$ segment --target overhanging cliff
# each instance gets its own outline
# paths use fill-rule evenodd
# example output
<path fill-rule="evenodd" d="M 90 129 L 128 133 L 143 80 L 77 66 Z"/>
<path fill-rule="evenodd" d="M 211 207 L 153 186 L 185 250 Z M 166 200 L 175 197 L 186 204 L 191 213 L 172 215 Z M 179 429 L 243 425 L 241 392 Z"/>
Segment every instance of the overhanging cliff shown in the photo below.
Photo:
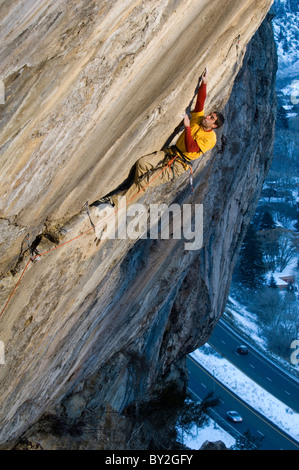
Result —
<path fill-rule="evenodd" d="M 160 148 L 176 126 L 193 93 L 198 77 L 205 66 L 209 65 L 208 108 L 225 108 L 226 124 L 218 139 L 225 133 L 227 145 L 208 154 L 196 165 L 195 194 L 191 200 L 185 177 L 145 196 L 144 202 L 202 203 L 204 208 L 204 239 L 201 251 L 185 251 L 183 240 L 111 240 L 96 244 L 93 231 L 29 264 L 19 285 L 0 319 L 0 338 L 5 344 L 5 365 L 0 366 L 1 446 L 9 449 L 24 432 L 47 448 L 132 448 L 131 434 L 135 432 L 135 444 L 146 447 L 152 436 L 136 437 L 136 429 L 121 413 L 133 403 L 149 401 L 168 384 L 181 380 L 181 389 L 185 386 L 184 356 L 207 340 L 223 311 L 238 250 L 255 207 L 263 181 L 270 164 L 273 141 L 275 97 L 275 50 L 269 21 L 265 21 L 248 47 L 243 68 L 234 82 L 242 64 L 248 43 L 262 22 L 272 1 L 210 2 L 189 0 L 156 2 L 129 1 L 100 2 L 19 2 L 1 7 L 3 20 L 0 76 L 5 84 L 6 100 L 1 109 L 1 246 L 1 302 L 4 306 L 29 259 L 28 251 L 19 252 L 26 233 L 38 244 L 39 252 L 45 252 L 87 230 L 90 222 L 81 211 L 84 202 L 94 200 L 118 186 L 128 175 L 137 158 Z M 52 427 L 38 424 L 28 429 L 46 413 L 70 425 L 85 416 L 93 416 L 98 426 L 112 431 L 104 435 L 99 432 L 86 442 L 86 436 L 72 438 L 68 428 L 55 439 Z"/>

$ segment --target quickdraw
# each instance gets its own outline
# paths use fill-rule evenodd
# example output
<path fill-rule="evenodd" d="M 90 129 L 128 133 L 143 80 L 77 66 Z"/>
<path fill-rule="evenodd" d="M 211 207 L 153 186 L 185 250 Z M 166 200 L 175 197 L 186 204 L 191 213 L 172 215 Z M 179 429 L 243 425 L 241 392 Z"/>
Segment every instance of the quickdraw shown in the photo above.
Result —
<path fill-rule="evenodd" d="M 189 166 L 189 181 L 191 194 L 193 194 L 194 190 L 193 185 L 193 170 L 191 166 Z"/>
<path fill-rule="evenodd" d="M 171 179 L 174 179 L 174 173 L 173 164 L 176 159 L 181 162 L 188 165 L 189 177 L 190 191 L 192 195 L 194 191 L 193 184 L 193 170 L 191 165 L 192 165 L 191 161 L 187 159 L 183 153 L 174 145 L 167 149 L 164 149 L 167 155 L 173 157 L 172 160 L 169 161 L 167 165 L 172 168 L 173 178 Z"/>
<path fill-rule="evenodd" d="M 88 216 L 93 229 L 96 234 L 96 232 L 95 226 L 91 218 L 90 214 L 88 201 L 87 200 L 83 206 L 83 209 L 86 211 Z"/>
<path fill-rule="evenodd" d="M 92 227 L 84 232 L 46 251 L 39 253 L 38 251 L 29 240 L 29 232 L 26 236 L 22 243 L 21 250 L 22 254 L 24 252 L 23 247 L 25 241 L 30 252 L 30 258 L 23 270 L 3 309 L 0 313 L 0 317 L 3 315 L 8 306 L 28 267 L 31 262 L 35 262 L 37 258 L 52 252 L 60 248 L 61 247 L 71 243 L 83 236 L 91 230 L 93 229 L 95 232 L 95 226 L 92 220 L 90 215 L 88 201 L 86 201 L 83 208 L 87 213 Z M 178 148 L 174 148 L 175 152 L 171 156 L 170 160 L 166 163 L 164 159 L 164 166 L 158 174 L 150 181 L 149 181 L 145 187 L 147 186 L 164 171 L 165 165 L 170 167 L 177 158 L 182 160 L 188 164 L 190 172 L 189 178 L 191 189 L 191 193 L 193 193 L 193 173 L 190 161 L 181 156 Z M 175 130 L 163 147 L 163 150 L 168 151 L 171 143 L 174 137 L 182 129 L 180 124 Z M 194 98 L 195 97 L 201 82 L 203 75 L 203 73 L 199 78 L 197 87 L 193 97 L 189 105 L 186 110 L 187 115 L 192 105 Z M 137 194 L 127 201 L 126 204 L 127 204 L 139 194 L 138 192 Z M 99 223 L 103 223 L 102 219 Z M 116 212 L 120 209 L 118 209 L 114 212 Z M 174 178 L 174 171 L 173 176 Z"/>
<path fill-rule="evenodd" d="M 22 243 L 21 248 L 21 253 L 23 253 L 23 245 L 25 241 L 27 245 L 27 246 L 31 256 L 30 255 L 30 260 L 31 262 L 35 262 L 36 260 L 36 255 L 39 255 L 39 253 L 37 249 L 33 247 L 33 246 L 29 241 L 30 234 L 28 233 L 25 237 Z"/>

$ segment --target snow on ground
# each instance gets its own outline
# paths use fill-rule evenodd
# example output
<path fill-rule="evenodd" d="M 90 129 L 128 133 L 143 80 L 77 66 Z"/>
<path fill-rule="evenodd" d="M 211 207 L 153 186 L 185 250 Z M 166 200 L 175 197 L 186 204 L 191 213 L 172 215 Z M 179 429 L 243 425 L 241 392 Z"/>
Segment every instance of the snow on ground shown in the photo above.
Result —
<path fill-rule="evenodd" d="M 293 276 L 296 278 L 296 274 L 298 261 L 298 256 L 294 257 L 283 271 L 277 271 L 271 272 L 269 271 L 266 275 L 267 282 L 269 282 L 272 274 L 276 282 L 282 284 L 281 279 L 282 277 L 286 277 Z M 287 281 L 285 284 L 288 285 Z"/>
<path fill-rule="evenodd" d="M 295 413 L 285 405 L 259 386 L 226 360 L 217 354 L 211 354 L 211 347 L 206 345 L 193 353 L 192 357 L 209 370 L 214 373 L 218 380 L 225 384 L 246 402 L 265 416 L 295 439 L 299 441 L 299 414 Z M 294 13 L 287 12 L 282 18 L 277 17 L 273 21 L 274 30 L 278 52 L 279 66 L 278 76 L 297 78 L 296 73 L 299 69 L 297 29 L 298 19 L 298 12 Z M 231 297 L 230 296 L 227 308 L 233 315 L 235 321 L 243 331 L 251 337 L 253 343 L 266 350 L 266 344 L 260 334 L 256 316 Z M 228 448 L 235 444 L 235 439 L 210 419 L 206 427 L 199 429 L 194 428 L 195 437 L 184 436 L 184 442 L 190 449 L 199 449 L 206 440 L 213 441 L 222 440 Z M 286 107 L 289 112 L 288 117 L 293 117 L 292 109 L 294 104 L 293 99 L 297 101 L 299 93 L 299 80 L 290 79 L 281 91 L 286 96 L 291 97 L 292 106 Z M 298 202 L 299 197 L 298 188 L 293 195 Z M 288 228 L 292 231 L 294 221 L 291 221 Z M 287 38 L 288 47 L 284 49 L 285 43 Z M 284 40 L 279 39 L 282 31 Z M 276 202 L 282 202 L 279 197 Z M 294 272 L 288 265 L 288 270 Z M 270 202 L 275 202 L 273 197 Z M 286 4 L 286 0 L 280 2 Z M 206 354 L 208 350 L 210 354 Z"/>
<path fill-rule="evenodd" d="M 299 440 L 299 415 L 290 409 L 250 379 L 225 359 L 219 356 L 208 344 L 193 353 L 192 357 L 214 374 L 216 378 L 226 385 L 246 402 L 265 416 L 295 439 Z M 273 23 L 278 52 L 279 64 L 279 72 L 283 76 L 290 69 L 293 75 L 298 68 L 298 41 L 296 34 L 298 21 L 298 13 L 291 13 L 287 12 L 283 18 L 275 18 Z M 256 316 L 231 297 L 226 308 L 231 311 L 235 321 L 251 338 L 253 342 L 266 350 L 266 345 L 260 334 Z M 194 430 L 196 437 L 192 438 L 185 436 L 184 443 L 192 449 L 199 449 L 205 440 L 213 441 L 222 440 L 229 449 L 235 442 L 234 438 L 210 419 L 206 427 L 202 429 Z M 284 95 L 298 98 L 299 80 L 294 80 L 281 90 Z M 284 49 L 284 41 L 278 40 L 282 30 L 284 38 L 288 39 L 288 48 Z M 297 201 L 298 195 L 298 189 L 294 195 Z M 291 113 L 293 106 L 288 109 L 291 118 Z M 286 0 L 281 0 L 281 3 L 286 3 Z"/>
<path fill-rule="evenodd" d="M 299 415 L 293 411 L 262 388 L 242 373 L 242 372 L 213 350 L 212 346 L 206 345 L 191 354 L 192 357 L 214 374 L 216 378 L 226 385 L 248 404 L 260 412 L 295 439 L 299 441 Z M 228 433 L 219 426 L 210 418 L 208 423 L 204 428 L 198 429 L 195 426 L 192 430 L 193 437 L 184 435 L 184 444 L 191 449 L 198 450 L 206 440 L 213 442 L 220 440 L 229 448 L 235 444 L 235 439 Z M 245 331 L 251 338 L 253 343 L 259 344 L 260 347 L 266 348 L 265 342 L 261 337 L 257 323 L 257 319 L 255 315 L 249 311 L 238 302 L 230 296 L 228 303 L 228 308 L 233 314 L 235 320 L 244 332 Z"/>
<path fill-rule="evenodd" d="M 258 325 L 258 319 L 256 315 L 248 310 L 231 296 L 230 296 L 227 303 L 226 312 L 229 312 L 229 316 L 226 318 L 230 319 L 232 315 L 234 319 L 234 325 L 251 339 L 250 342 L 253 346 L 255 344 L 260 349 L 271 359 L 273 359 L 276 364 L 281 366 L 287 374 L 289 372 L 298 378 L 298 366 L 294 365 L 270 351 L 267 346 L 267 341 Z M 291 263 L 279 276 L 284 275 L 284 276 L 294 274 Z M 295 274 L 295 285 L 298 286 L 298 276 Z M 270 282 L 271 273 L 269 273 L 267 282 Z M 280 291 L 281 296 L 286 295 L 286 292 Z M 226 317 L 224 313 L 224 320 Z"/>
<path fill-rule="evenodd" d="M 285 11 L 285 14 L 281 17 L 277 17 L 273 19 L 274 34 L 277 46 L 278 59 L 279 63 L 279 71 L 287 67 L 294 66 L 298 61 L 298 41 L 297 36 L 298 12 L 291 12 Z"/>
<path fill-rule="evenodd" d="M 295 104 L 294 100 L 296 102 L 299 94 L 299 80 L 294 80 L 284 88 L 280 91 L 286 96 L 290 96 L 292 104 Z M 297 113 L 289 113 L 288 117 L 292 117 L 297 115 Z"/>
<path fill-rule="evenodd" d="M 225 385 L 247 403 L 299 442 L 299 414 L 295 412 L 265 390 L 244 374 L 232 364 L 213 350 L 212 346 L 206 345 L 201 348 L 193 352 L 191 356 L 216 377 L 219 381 Z"/>
<path fill-rule="evenodd" d="M 238 302 L 230 296 L 228 301 L 227 308 L 233 315 L 236 322 L 239 326 L 251 339 L 253 344 L 257 344 L 261 347 L 265 348 L 266 346 L 265 340 L 261 337 L 260 330 L 258 326 L 257 317 L 256 315 L 252 313 L 244 307 Z"/>
<path fill-rule="evenodd" d="M 191 430 L 193 437 L 186 435 L 183 436 L 183 441 L 186 446 L 193 450 L 199 450 L 203 443 L 206 441 L 212 442 L 221 441 L 229 448 L 235 444 L 235 439 L 229 434 L 225 431 L 216 423 L 210 418 L 207 424 L 204 428 L 199 429 L 195 427 Z"/>

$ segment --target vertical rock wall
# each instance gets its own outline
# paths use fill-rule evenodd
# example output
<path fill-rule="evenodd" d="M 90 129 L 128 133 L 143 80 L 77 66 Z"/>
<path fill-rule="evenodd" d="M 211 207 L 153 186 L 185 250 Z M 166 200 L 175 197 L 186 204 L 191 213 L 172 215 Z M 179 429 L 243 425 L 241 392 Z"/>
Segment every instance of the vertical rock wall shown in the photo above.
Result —
<path fill-rule="evenodd" d="M 184 356 L 207 340 L 223 311 L 238 250 L 258 198 L 262 183 L 270 164 L 273 139 L 275 99 L 275 49 L 268 19 L 249 45 L 243 69 L 237 77 L 232 96 L 225 108 L 226 126 L 218 135 L 225 134 L 228 143 L 222 153 L 215 149 L 197 163 L 195 193 L 191 201 L 185 177 L 157 191 L 149 191 L 143 202 L 203 203 L 204 209 L 204 244 L 201 252 L 185 251 L 184 240 L 110 240 L 98 246 L 91 230 L 73 244 L 67 244 L 30 264 L 11 302 L 0 319 L 1 338 L 6 348 L 6 364 L 0 368 L 1 380 L 0 442 L 3 448 L 11 448 L 22 435 L 46 448 L 147 448 L 156 430 L 153 425 L 143 426 L 127 413 L 133 407 L 153 400 L 167 388 L 175 384 L 179 393 L 186 385 Z M 185 2 L 165 1 L 155 9 L 155 2 L 41 2 L 22 9 L 22 2 L 4 7 L 7 29 L 1 29 L 5 42 L 4 59 L 7 102 L 2 118 L 1 145 L 4 184 L 1 190 L 2 303 L 6 300 L 28 260 L 28 252 L 20 257 L 20 246 L 27 232 L 39 242 L 39 250 L 44 252 L 90 228 L 88 218 L 82 214 L 74 218 L 87 198 L 91 200 L 122 182 L 137 157 L 160 148 L 179 120 L 179 113 L 189 103 L 199 74 L 207 63 L 211 74 L 207 107 L 225 106 L 244 57 L 247 43 L 262 21 L 271 2 L 242 1 L 220 2 L 190 1 Z M 9 26 L 13 20 L 17 26 L 12 30 Z"/>

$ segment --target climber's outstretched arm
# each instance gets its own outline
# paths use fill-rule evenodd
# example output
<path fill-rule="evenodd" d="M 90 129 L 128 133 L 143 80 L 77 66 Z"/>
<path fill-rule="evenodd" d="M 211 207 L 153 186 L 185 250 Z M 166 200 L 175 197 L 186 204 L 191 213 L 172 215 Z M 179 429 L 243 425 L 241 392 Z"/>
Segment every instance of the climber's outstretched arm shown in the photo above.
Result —
<path fill-rule="evenodd" d="M 198 144 L 192 136 L 191 131 L 191 127 L 190 120 L 187 114 L 184 114 L 185 138 L 185 145 L 187 152 L 202 152 Z M 206 97 L 206 90 L 208 75 L 207 67 L 202 77 L 202 82 L 197 94 L 197 100 L 193 113 L 202 113 L 203 116 L 204 105 Z"/>
<path fill-rule="evenodd" d="M 202 78 L 202 82 L 200 87 L 199 87 L 197 95 L 197 99 L 195 107 L 193 111 L 194 112 L 201 112 L 204 110 L 204 106 L 206 98 L 206 92 L 208 76 L 208 69 L 206 68 Z"/>

